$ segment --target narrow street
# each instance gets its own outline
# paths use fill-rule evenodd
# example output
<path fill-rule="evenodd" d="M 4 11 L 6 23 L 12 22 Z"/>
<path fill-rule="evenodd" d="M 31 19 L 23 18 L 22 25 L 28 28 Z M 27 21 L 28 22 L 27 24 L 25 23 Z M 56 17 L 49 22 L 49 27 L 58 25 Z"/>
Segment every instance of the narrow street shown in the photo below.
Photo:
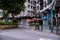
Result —
<path fill-rule="evenodd" d="M 60 40 L 60 36 L 49 32 L 42 32 L 35 30 L 31 29 L 19 28 L 18 29 L 14 29 L 4 30 L 0 30 L 0 40 Z"/>

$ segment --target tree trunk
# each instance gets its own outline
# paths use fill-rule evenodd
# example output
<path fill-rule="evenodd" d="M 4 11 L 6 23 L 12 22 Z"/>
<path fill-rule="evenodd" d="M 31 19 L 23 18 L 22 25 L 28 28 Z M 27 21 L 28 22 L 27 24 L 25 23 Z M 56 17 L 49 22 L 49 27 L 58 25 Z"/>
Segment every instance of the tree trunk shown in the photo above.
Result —
<path fill-rule="evenodd" d="M 12 22 L 14 18 L 14 13 L 12 13 Z"/>

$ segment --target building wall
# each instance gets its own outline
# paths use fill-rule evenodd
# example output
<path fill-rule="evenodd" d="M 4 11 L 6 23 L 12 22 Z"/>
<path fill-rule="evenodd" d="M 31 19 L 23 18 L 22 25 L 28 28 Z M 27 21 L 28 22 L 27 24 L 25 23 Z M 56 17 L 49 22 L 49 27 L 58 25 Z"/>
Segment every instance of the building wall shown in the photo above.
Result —
<path fill-rule="evenodd" d="M 26 7 L 24 13 L 23 13 L 23 11 L 21 12 L 21 16 L 31 16 L 32 15 L 33 16 L 33 13 L 34 13 L 34 7 L 37 5 L 34 3 L 37 2 L 38 0 L 26 0 L 25 5 Z M 23 15 L 24 14 L 24 15 Z"/>

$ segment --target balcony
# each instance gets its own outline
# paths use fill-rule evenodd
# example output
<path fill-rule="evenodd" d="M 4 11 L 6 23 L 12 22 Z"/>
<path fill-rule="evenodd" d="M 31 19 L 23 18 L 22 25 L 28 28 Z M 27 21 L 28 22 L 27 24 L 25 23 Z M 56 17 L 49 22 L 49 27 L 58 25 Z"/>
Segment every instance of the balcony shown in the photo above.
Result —
<path fill-rule="evenodd" d="M 56 7 L 60 7 L 60 0 L 56 0 Z"/>

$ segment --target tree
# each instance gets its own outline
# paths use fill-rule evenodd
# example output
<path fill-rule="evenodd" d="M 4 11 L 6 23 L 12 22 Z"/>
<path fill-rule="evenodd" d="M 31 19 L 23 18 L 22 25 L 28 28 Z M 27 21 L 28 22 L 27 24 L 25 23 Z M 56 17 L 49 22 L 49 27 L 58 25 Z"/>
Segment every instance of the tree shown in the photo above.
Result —
<path fill-rule="evenodd" d="M 25 5 L 24 4 L 26 0 L 0 0 L 0 9 L 2 9 L 4 14 L 8 14 L 6 15 L 7 17 L 9 13 L 12 13 L 12 18 L 13 18 L 15 17 L 13 16 L 18 14 L 25 9 Z"/>

